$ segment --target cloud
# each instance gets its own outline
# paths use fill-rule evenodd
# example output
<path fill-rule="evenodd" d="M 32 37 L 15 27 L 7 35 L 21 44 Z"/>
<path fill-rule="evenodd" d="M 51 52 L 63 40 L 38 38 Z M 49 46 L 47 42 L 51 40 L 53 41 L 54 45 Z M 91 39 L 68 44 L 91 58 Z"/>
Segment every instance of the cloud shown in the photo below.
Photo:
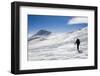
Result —
<path fill-rule="evenodd" d="M 75 24 L 84 23 L 88 23 L 88 18 L 86 17 L 76 17 L 72 18 L 71 20 L 69 20 L 68 24 Z"/>

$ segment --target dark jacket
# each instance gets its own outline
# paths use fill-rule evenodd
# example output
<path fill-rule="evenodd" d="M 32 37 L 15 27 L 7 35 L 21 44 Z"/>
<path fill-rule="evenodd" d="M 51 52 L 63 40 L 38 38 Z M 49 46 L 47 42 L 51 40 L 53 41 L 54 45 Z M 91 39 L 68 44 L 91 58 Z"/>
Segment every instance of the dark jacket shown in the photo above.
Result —
<path fill-rule="evenodd" d="M 75 43 L 75 44 L 79 45 L 80 44 L 80 40 L 78 38 Z"/>

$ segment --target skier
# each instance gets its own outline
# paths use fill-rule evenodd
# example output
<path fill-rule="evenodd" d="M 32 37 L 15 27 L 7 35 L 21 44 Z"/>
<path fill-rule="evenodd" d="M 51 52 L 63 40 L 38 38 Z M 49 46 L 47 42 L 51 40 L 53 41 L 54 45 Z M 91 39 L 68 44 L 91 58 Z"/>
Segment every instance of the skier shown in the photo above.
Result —
<path fill-rule="evenodd" d="M 79 47 L 80 43 L 80 39 L 77 38 L 76 42 L 74 43 L 77 44 L 77 51 L 80 53 Z"/>

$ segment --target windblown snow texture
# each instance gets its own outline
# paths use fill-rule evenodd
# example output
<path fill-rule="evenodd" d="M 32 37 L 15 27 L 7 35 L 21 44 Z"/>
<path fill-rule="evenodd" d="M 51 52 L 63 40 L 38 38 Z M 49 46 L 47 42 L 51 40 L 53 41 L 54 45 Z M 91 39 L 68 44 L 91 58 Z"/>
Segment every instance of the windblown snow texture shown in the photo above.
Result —
<path fill-rule="evenodd" d="M 28 61 L 39 60 L 37 61 L 44 60 L 60 60 L 75 59 L 87 59 L 88 57 L 88 30 L 86 29 L 88 29 L 86 26 L 85 28 L 72 32 L 63 33 L 55 34 L 54 34 L 50 32 L 45 30 L 41 30 L 34 35 L 29 38 L 28 41 Z M 81 42 L 80 45 L 80 49 L 81 53 L 78 53 L 77 49 L 76 48 L 75 41 L 78 37 L 79 38 Z"/>

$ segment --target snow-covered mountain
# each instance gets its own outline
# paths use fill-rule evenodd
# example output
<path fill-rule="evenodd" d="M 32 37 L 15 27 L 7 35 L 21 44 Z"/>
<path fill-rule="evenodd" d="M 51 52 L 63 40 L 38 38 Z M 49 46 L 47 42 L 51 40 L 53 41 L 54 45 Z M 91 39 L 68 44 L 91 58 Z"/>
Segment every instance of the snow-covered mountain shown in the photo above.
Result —
<path fill-rule="evenodd" d="M 35 36 L 40 35 L 40 36 L 44 35 L 42 36 L 46 36 L 50 34 L 51 34 L 51 32 L 46 30 L 41 30 L 34 35 Z"/>
<path fill-rule="evenodd" d="M 43 40 L 51 34 L 51 32 L 46 30 L 41 30 L 39 31 L 35 34 L 28 38 L 28 41 L 31 41 L 36 39 Z"/>
<path fill-rule="evenodd" d="M 79 58 L 84 59 L 88 58 L 88 30 L 87 30 L 88 28 L 86 27 L 82 29 L 77 31 L 65 33 L 60 33 L 56 34 L 50 33 L 52 32 L 42 30 L 42 33 L 41 30 L 33 36 L 32 35 L 31 39 L 28 40 L 28 60 L 58 60 L 73 59 L 78 59 L 76 58 L 81 59 Z M 74 45 L 75 41 L 78 37 L 79 38 L 81 42 L 80 45 L 80 51 L 83 53 L 78 53 L 76 47 L 76 45 Z"/>

